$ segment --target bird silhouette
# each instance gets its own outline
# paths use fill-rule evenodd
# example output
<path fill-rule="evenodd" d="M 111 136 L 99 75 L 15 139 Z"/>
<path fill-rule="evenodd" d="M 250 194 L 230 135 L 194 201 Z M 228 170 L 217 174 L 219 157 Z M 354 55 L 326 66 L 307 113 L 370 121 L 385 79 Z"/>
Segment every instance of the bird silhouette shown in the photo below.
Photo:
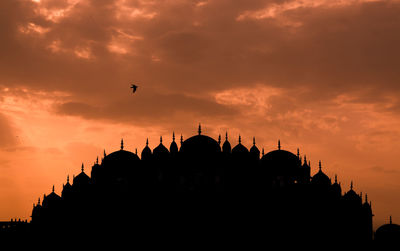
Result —
<path fill-rule="evenodd" d="M 135 93 L 138 87 L 137 85 L 132 84 L 130 88 L 132 88 L 133 93 Z"/>

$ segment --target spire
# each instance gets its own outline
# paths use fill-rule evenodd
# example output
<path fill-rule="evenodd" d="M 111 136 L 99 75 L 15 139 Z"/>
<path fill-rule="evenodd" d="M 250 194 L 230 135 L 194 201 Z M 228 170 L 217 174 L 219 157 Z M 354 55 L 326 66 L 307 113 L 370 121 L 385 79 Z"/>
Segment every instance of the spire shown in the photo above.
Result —
<path fill-rule="evenodd" d="M 319 171 L 322 171 L 322 167 L 321 160 L 319 162 Z"/>
<path fill-rule="evenodd" d="M 390 216 L 390 224 L 392 224 L 392 216 Z"/>
<path fill-rule="evenodd" d="M 198 135 L 201 135 L 201 124 L 199 123 L 198 131 Z"/>
<path fill-rule="evenodd" d="M 262 156 L 264 156 L 264 148 L 262 148 Z"/>
<path fill-rule="evenodd" d="M 55 189 L 54 185 L 53 184 L 52 191 L 54 194 Z"/>
<path fill-rule="evenodd" d="M 181 133 L 180 142 L 182 146 L 183 140 L 183 135 Z"/>
<path fill-rule="evenodd" d="M 255 144 L 255 137 L 253 137 L 253 144 L 255 147 L 256 142 Z"/>
<path fill-rule="evenodd" d="M 146 146 L 148 146 L 149 142 L 148 141 L 148 137 L 146 140 Z"/>
<path fill-rule="evenodd" d="M 106 154 L 105 148 L 103 153 L 104 155 L 104 159 L 107 155 Z"/>
<path fill-rule="evenodd" d="M 162 144 L 162 136 L 160 136 L 160 144 Z"/>
<path fill-rule="evenodd" d="M 121 138 L 121 150 L 125 149 L 124 148 L 123 138 L 122 140 Z"/>
<path fill-rule="evenodd" d="M 84 164 L 82 162 L 81 171 L 84 172 Z"/>
<path fill-rule="evenodd" d="M 365 203 L 369 203 L 368 202 L 367 192 L 365 195 Z"/>
<path fill-rule="evenodd" d="M 135 148 L 135 153 L 137 156 L 137 148 Z"/>
<path fill-rule="evenodd" d="M 239 140 L 238 138 L 239 144 L 241 144 L 241 137 L 239 133 Z"/>
<path fill-rule="evenodd" d="M 218 142 L 219 146 L 221 143 L 221 135 L 219 133 Z"/>
<path fill-rule="evenodd" d="M 173 136 L 172 137 L 174 143 L 175 141 L 175 135 L 173 131 Z"/>
<path fill-rule="evenodd" d="M 228 141 L 228 134 L 226 130 L 226 141 Z"/>
<path fill-rule="evenodd" d="M 306 155 L 304 155 L 304 165 L 307 165 L 308 164 L 307 161 Z"/>
<path fill-rule="evenodd" d="M 38 199 L 38 204 L 36 205 L 40 205 L 40 196 Z"/>
<path fill-rule="evenodd" d="M 99 164 L 98 155 L 96 159 L 96 164 Z"/>
<path fill-rule="evenodd" d="M 297 156 L 300 160 L 300 152 L 298 147 L 297 150 Z"/>
<path fill-rule="evenodd" d="M 353 181 L 351 181 L 350 190 L 353 190 Z"/>
<path fill-rule="evenodd" d="M 278 150 L 281 150 L 281 144 L 279 139 L 278 142 Z"/>
<path fill-rule="evenodd" d="M 69 175 L 67 175 L 67 183 L 69 183 Z"/>
<path fill-rule="evenodd" d="M 337 183 L 337 174 L 335 174 L 335 183 Z"/>

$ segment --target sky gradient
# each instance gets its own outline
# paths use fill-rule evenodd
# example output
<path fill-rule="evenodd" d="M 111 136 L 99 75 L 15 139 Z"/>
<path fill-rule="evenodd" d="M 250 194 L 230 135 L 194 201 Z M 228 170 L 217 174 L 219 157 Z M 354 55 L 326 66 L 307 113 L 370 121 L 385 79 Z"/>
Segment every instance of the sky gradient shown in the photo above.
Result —
<path fill-rule="evenodd" d="M 1 0 L 0 8 L 0 221 L 15 218 L 29 219 L 33 204 L 55 185 L 55 192 L 60 194 L 67 175 L 79 174 L 82 161 L 88 174 L 96 157 L 119 149 L 120 141 L 124 137 L 125 149 L 141 152 L 148 137 L 151 149 L 158 145 L 161 135 L 167 148 L 172 139 L 172 132 L 187 138 L 196 133 L 198 124 L 202 124 L 203 133 L 215 138 L 228 132 L 231 145 L 237 145 L 239 133 L 245 146 L 250 147 L 254 135 L 258 147 L 266 152 L 276 149 L 279 138 L 283 149 L 296 152 L 297 148 L 311 160 L 312 174 L 318 172 L 317 163 L 321 159 L 323 171 L 333 179 L 336 173 L 344 191 L 349 190 L 351 180 L 357 192 L 367 193 L 373 209 L 375 227 L 387 222 L 391 214 L 395 223 L 400 223 L 400 32 L 400 1 L 362 0 L 269 1 L 225 0 L 194 1 L 92 0 Z M 140 86 L 133 96 L 129 87 L 133 81 Z"/>

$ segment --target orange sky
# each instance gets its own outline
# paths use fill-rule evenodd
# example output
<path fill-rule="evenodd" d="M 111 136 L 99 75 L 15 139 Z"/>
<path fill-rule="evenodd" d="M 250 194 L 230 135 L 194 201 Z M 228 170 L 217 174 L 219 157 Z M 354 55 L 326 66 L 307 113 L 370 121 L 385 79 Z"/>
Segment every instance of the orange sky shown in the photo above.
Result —
<path fill-rule="evenodd" d="M 322 160 L 323 170 L 332 178 L 337 174 L 343 190 L 347 191 L 352 180 L 357 192 L 367 193 L 373 207 L 375 227 L 387 222 L 391 214 L 395 223 L 400 221 L 400 71 L 400 14 L 400 1 L 360 0 L 246 1 L 211 0 L 207 1 L 81 0 L 1 0 L 0 8 L 0 221 L 15 218 L 29 219 L 32 205 L 55 185 L 55 192 L 60 193 L 68 175 L 79 174 L 82 161 L 89 173 L 92 164 L 105 148 L 108 153 L 118 149 L 122 136 L 129 151 L 142 150 L 147 136 L 151 147 L 158 145 L 160 134 L 168 147 L 173 132 L 186 138 L 196 133 L 198 122 L 202 123 L 204 133 L 215 138 L 229 130 L 231 144 L 236 144 L 239 132 L 246 146 L 251 146 L 252 136 L 256 137 L 257 145 L 267 152 L 276 148 L 277 140 L 281 140 L 282 148 L 295 152 L 297 148 L 311 160 L 312 173 L 316 173 L 318 160 Z M 135 95 L 131 95 L 129 87 L 134 80 L 140 87 Z"/>

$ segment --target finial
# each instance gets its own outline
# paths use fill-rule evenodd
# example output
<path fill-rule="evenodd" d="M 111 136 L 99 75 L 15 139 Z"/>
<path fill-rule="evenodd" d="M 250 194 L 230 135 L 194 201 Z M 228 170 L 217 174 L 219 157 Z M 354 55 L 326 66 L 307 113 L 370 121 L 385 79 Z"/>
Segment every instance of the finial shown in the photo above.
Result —
<path fill-rule="evenodd" d="M 148 137 L 146 140 L 146 145 L 147 147 L 149 143 L 148 142 Z"/>
<path fill-rule="evenodd" d="M 53 184 L 52 191 L 54 194 L 55 189 L 54 185 Z"/>
<path fill-rule="evenodd" d="M 175 141 L 175 135 L 173 131 L 173 136 L 172 137 L 174 143 Z"/>
<path fill-rule="evenodd" d="M 122 138 L 121 140 L 121 150 L 123 150 L 124 149 L 123 140 Z"/>
<path fill-rule="evenodd" d="M 180 141 L 181 145 L 183 142 L 183 135 L 181 134 Z"/>
<path fill-rule="evenodd" d="M 392 224 L 392 216 L 390 216 L 390 224 Z"/>
<path fill-rule="evenodd" d="M 81 171 L 84 172 L 84 164 L 82 162 Z"/>
<path fill-rule="evenodd" d="M 353 190 L 353 181 L 351 181 L 350 189 Z"/>
<path fill-rule="evenodd" d="M 239 141 L 238 139 L 240 145 L 241 143 L 241 136 L 239 134 Z"/>
<path fill-rule="evenodd" d="M 137 156 L 137 148 L 135 148 L 135 153 Z"/>
<path fill-rule="evenodd" d="M 262 156 L 264 156 L 264 148 L 262 148 Z"/>
<path fill-rule="evenodd" d="M 298 147 L 297 150 L 297 156 L 300 160 L 300 152 Z"/>
<path fill-rule="evenodd" d="M 218 142 L 219 146 L 221 143 L 221 135 L 219 133 Z"/>
<path fill-rule="evenodd" d="M 308 164 L 307 161 L 306 155 L 304 155 L 304 164 L 307 165 Z"/>
<path fill-rule="evenodd" d="M 69 183 L 69 175 L 67 175 L 67 183 Z"/>
<path fill-rule="evenodd" d="M 162 144 L 162 136 L 160 136 L 160 144 Z"/>
<path fill-rule="evenodd" d="M 319 162 L 319 169 L 321 172 L 322 168 L 321 159 Z"/>
<path fill-rule="evenodd" d="M 335 183 L 337 183 L 337 174 L 335 174 Z"/>
<path fill-rule="evenodd" d="M 255 144 L 255 137 L 253 137 L 253 144 L 255 147 L 256 142 Z"/>
<path fill-rule="evenodd" d="M 98 155 L 96 159 L 96 164 L 99 164 Z"/>
<path fill-rule="evenodd" d="M 104 155 L 104 159 L 106 157 L 106 153 L 105 148 L 103 153 Z"/>
<path fill-rule="evenodd" d="M 199 122 L 198 133 L 200 136 L 201 134 L 201 124 Z"/>
<path fill-rule="evenodd" d="M 278 150 L 281 150 L 281 144 L 279 139 L 278 142 Z"/>
<path fill-rule="evenodd" d="M 365 195 L 365 203 L 369 203 L 368 202 L 367 192 Z"/>
<path fill-rule="evenodd" d="M 226 130 L 226 141 L 228 141 L 228 134 Z"/>
<path fill-rule="evenodd" d="M 40 205 L 40 196 L 38 199 L 38 204 L 36 205 Z"/>

